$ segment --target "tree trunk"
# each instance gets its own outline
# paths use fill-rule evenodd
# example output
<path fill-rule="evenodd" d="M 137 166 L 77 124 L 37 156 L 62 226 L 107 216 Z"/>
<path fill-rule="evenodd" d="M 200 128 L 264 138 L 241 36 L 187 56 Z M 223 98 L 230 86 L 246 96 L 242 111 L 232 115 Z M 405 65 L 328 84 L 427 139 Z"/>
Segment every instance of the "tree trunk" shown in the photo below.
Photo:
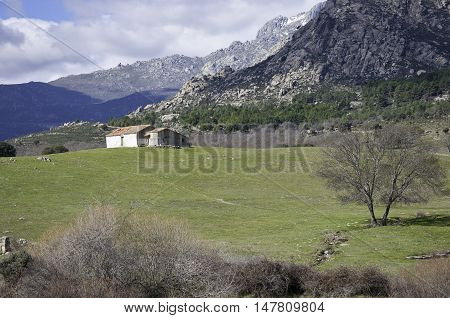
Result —
<path fill-rule="evenodd" d="M 378 222 L 375 215 L 374 209 L 373 202 L 370 202 L 368 205 L 369 210 L 371 217 L 371 224 L 369 224 L 373 227 L 378 226 Z"/>
<path fill-rule="evenodd" d="M 386 226 L 387 224 L 388 216 L 390 211 L 391 205 L 391 203 L 389 203 L 386 207 L 383 217 L 381 222 L 382 226 Z"/>

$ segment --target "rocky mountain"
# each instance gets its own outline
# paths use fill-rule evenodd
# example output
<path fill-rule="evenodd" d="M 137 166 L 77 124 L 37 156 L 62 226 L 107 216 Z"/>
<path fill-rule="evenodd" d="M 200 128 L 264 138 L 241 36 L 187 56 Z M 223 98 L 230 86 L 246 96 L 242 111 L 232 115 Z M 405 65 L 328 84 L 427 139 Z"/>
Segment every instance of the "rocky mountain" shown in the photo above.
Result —
<path fill-rule="evenodd" d="M 167 57 L 154 59 L 147 61 L 139 61 L 130 65 L 123 65 L 119 64 L 117 67 L 107 70 L 101 70 L 89 74 L 73 75 L 61 78 L 48 84 L 80 92 L 84 94 L 103 101 L 120 98 L 133 94 L 137 92 L 150 91 L 157 95 L 173 96 L 183 84 L 199 72 L 204 63 L 203 58 L 195 58 L 179 55 L 174 55 Z"/>
<path fill-rule="evenodd" d="M 297 28 L 304 25 L 312 19 L 316 17 L 324 4 L 320 3 L 310 10 L 289 18 L 280 16 L 266 23 L 258 33 L 255 40 L 244 42 L 233 42 L 228 48 L 216 51 L 205 57 L 190 57 L 179 55 L 153 59 L 148 61 L 139 61 L 130 65 L 119 65 L 113 69 L 97 71 L 93 73 L 64 77 L 49 83 L 52 85 L 73 90 L 103 101 L 124 97 L 137 92 L 150 91 L 158 95 L 164 93 L 166 97 L 171 97 L 189 80 L 199 74 L 211 75 L 216 73 L 228 66 L 236 70 L 246 68 L 262 61 L 280 49 L 290 38 Z"/>
<path fill-rule="evenodd" d="M 253 41 L 241 42 L 237 41 L 232 43 L 228 48 L 216 51 L 205 57 L 205 64 L 201 70 L 201 74 L 206 75 L 212 75 L 216 74 L 225 68 L 230 67 L 234 70 L 240 70 L 254 65 L 264 60 L 275 53 L 288 42 L 293 33 L 300 27 L 304 26 L 311 20 L 317 17 L 326 2 L 321 2 L 313 7 L 312 9 L 289 18 L 280 16 L 266 23 L 258 32 L 256 37 Z"/>
<path fill-rule="evenodd" d="M 380 79 L 386 79 L 431 71 L 449 66 L 450 60 L 450 5 L 448 0 L 328 0 L 316 18 L 295 32 L 290 41 L 275 54 L 255 66 L 237 71 L 227 69 L 215 75 L 209 75 L 191 79 L 172 100 L 157 105 L 158 109 L 174 108 L 208 102 L 240 104 L 245 101 L 273 98 L 289 99 L 298 92 L 310 89 L 319 84 L 350 85 L 357 85 Z M 153 104 L 146 108 L 155 108 Z"/>
<path fill-rule="evenodd" d="M 324 4 L 319 4 L 309 11 L 289 18 L 280 16 L 266 23 L 258 33 L 255 40 L 243 43 L 235 42 L 228 48 L 214 52 L 203 58 L 178 55 L 137 62 L 130 65 L 119 65 L 112 69 L 98 71 L 90 74 L 74 75 L 58 79 L 48 84 L 42 83 L 32 83 L 16 85 L 0 85 L 0 140 L 47 129 L 67 121 L 80 120 L 105 121 L 112 117 L 120 117 L 134 110 L 139 106 L 159 102 L 175 95 L 187 81 L 197 75 L 205 74 L 212 75 L 227 67 L 239 70 L 258 63 L 277 51 L 287 42 L 296 30 L 317 16 Z"/>
<path fill-rule="evenodd" d="M 50 127 L 59 125 L 67 121 L 79 120 L 102 121 L 106 121 L 112 117 L 122 116 L 135 109 L 140 105 L 151 103 L 156 103 L 164 99 L 165 95 L 157 95 L 147 92 L 138 93 L 119 99 L 102 102 L 84 94 L 63 88 L 53 86 L 45 83 L 33 82 L 27 84 L 5 85 L 0 85 L 0 140 L 11 138 L 37 131 L 47 130 Z"/>

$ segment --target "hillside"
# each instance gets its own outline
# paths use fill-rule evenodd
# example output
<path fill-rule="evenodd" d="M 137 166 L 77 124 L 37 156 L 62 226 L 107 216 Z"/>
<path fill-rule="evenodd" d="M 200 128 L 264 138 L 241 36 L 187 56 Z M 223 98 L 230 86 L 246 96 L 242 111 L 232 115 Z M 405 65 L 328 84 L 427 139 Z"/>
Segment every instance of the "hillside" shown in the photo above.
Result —
<path fill-rule="evenodd" d="M 193 79 L 171 100 L 157 105 L 158 109 L 173 109 L 184 106 L 205 103 L 227 103 L 240 104 L 244 102 L 271 98 L 288 100 L 297 94 L 313 88 L 318 85 L 358 85 L 378 80 L 423 73 L 447 67 L 450 62 L 450 10 L 445 1 L 431 0 L 422 1 L 392 0 L 373 0 L 365 1 L 329 0 L 316 18 L 295 32 L 291 40 L 274 55 L 252 67 L 238 71 L 228 70 L 216 75 Z"/>
<path fill-rule="evenodd" d="M 156 94 L 164 94 L 166 98 L 173 96 L 182 85 L 199 72 L 204 63 L 201 58 L 195 58 L 179 55 L 172 56 L 154 59 L 147 61 L 139 61 L 130 65 L 118 65 L 117 67 L 107 70 L 100 70 L 89 74 L 73 75 L 56 80 L 48 83 L 55 86 L 61 87 L 80 92 L 103 101 L 121 98 L 139 92 L 147 91 Z"/>
<path fill-rule="evenodd" d="M 234 254 L 259 255 L 308 263 L 315 261 L 317 251 L 323 248 L 325 234 L 340 231 L 349 240 L 322 266 L 333 267 L 341 264 L 362 265 L 376 265 L 389 270 L 396 270 L 415 263 L 404 257 L 448 249 L 448 228 L 450 219 L 449 196 L 441 197 L 423 205 L 395 207 L 392 216 L 399 225 L 376 228 L 366 228 L 368 217 L 365 207 L 352 205 L 343 206 L 313 173 L 320 156 L 318 148 L 241 149 L 208 148 L 177 149 L 143 149 L 139 157 L 136 149 L 102 149 L 76 152 L 50 156 L 52 162 L 39 161 L 34 157 L 20 157 L 13 161 L 0 157 L 0 220 L 0 234 L 36 241 L 46 236 L 47 231 L 58 230 L 65 227 L 90 204 L 105 202 L 125 211 L 133 210 L 135 214 L 158 215 L 185 220 L 201 237 L 217 244 Z M 137 170 L 138 158 L 142 158 L 152 158 L 151 170 Z M 440 157 L 450 170 L 449 155 Z M 194 168 L 186 174 L 185 166 Z M 415 218 L 419 211 L 424 217 Z"/>
<path fill-rule="evenodd" d="M 74 151 L 106 147 L 105 136 L 113 130 L 113 128 L 103 124 L 98 123 L 80 122 L 68 122 L 61 126 L 54 127 L 48 130 L 33 133 L 9 140 L 7 141 L 17 149 L 17 156 L 41 155 L 42 151 L 47 147 L 62 146 L 66 147 L 70 151 Z"/>
<path fill-rule="evenodd" d="M 0 85 L 0 140 L 8 139 L 38 131 L 42 131 L 54 126 L 60 125 L 66 122 L 77 120 L 100 121 L 106 121 L 113 117 L 125 115 L 139 106 L 148 103 L 155 103 L 160 101 L 167 96 L 163 93 L 157 96 L 153 93 L 144 92 L 128 96 L 117 100 L 113 100 L 101 103 L 99 101 L 81 93 L 43 83 L 35 82 L 25 84 L 9 85 Z"/>
<path fill-rule="evenodd" d="M 450 110 L 450 67 L 440 70 L 407 77 L 399 77 L 394 79 L 374 81 L 367 84 L 350 86 L 323 85 L 312 90 L 299 92 L 291 100 L 281 101 L 270 99 L 250 102 L 242 101 L 239 107 L 230 103 L 223 104 L 204 101 L 197 105 L 186 105 L 182 108 L 157 110 L 151 105 L 128 116 L 111 120 L 110 124 L 116 126 L 125 126 L 131 124 L 149 124 L 169 113 L 178 113 L 177 119 L 165 124 L 181 126 L 185 130 L 219 133 L 229 133 L 235 131 L 245 132 L 264 125 L 296 127 L 299 134 L 308 130 L 321 134 L 338 129 L 347 130 L 362 126 L 373 127 L 399 121 L 412 122 L 419 125 L 426 131 L 436 130 L 441 132 L 449 126 Z"/>

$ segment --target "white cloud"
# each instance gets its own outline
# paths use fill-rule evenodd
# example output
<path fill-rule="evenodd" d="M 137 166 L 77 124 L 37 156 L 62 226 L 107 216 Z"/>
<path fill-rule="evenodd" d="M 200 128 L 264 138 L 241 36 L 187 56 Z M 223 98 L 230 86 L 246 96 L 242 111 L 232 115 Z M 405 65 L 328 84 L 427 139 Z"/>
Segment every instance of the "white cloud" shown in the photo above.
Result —
<path fill-rule="evenodd" d="M 127 1 L 115 0 L 66 0 L 66 7 L 74 16 L 73 21 L 56 22 L 37 20 L 31 21 L 102 67 L 107 68 L 115 66 L 120 62 L 127 63 L 179 53 L 191 56 L 203 56 L 215 50 L 228 46 L 232 41 L 239 40 L 244 41 L 254 38 L 258 29 L 268 20 L 278 15 L 293 15 L 316 4 L 320 0 L 280 0 L 276 1 L 262 0 L 183 0 L 131 0 Z M 0 22 L 0 83 L 12 83 L 28 81 L 48 81 L 66 75 L 90 72 L 98 68 L 69 49 L 23 18 L 9 18 Z"/>

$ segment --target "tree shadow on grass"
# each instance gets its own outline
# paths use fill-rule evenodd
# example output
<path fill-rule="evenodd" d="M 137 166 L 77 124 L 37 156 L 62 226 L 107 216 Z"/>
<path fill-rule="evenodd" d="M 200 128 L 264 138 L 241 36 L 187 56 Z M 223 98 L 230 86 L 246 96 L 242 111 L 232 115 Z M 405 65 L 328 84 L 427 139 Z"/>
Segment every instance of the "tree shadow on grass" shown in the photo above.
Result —
<path fill-rule="evenodd" d="M 393 225 L 398 225 L 409 226 L 413 225 L 424 226 L 439 226 L 441 227 L 450 226 L 450 215 L 444 215 L 436 214 L 434 215 L 417 217 L 413 218 L 401 218 L 395 217 L 390 219 L 390 223 Z"/>

